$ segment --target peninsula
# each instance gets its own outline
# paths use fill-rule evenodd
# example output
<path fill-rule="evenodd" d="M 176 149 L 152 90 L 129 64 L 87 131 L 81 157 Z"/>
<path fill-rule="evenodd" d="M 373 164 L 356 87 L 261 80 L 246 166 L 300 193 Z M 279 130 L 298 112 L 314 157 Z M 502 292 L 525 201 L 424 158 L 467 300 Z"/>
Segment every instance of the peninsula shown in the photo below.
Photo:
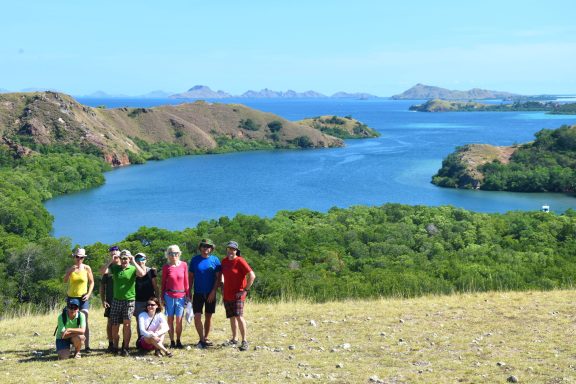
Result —
<path fill-rule="evenodd" d="M 576 103 L 563 103 L 550 101 L 546 102 L 542 101 L 531 101 L 507 103 L 491 104 L 482 103 L 470 101 L 452 101 L 437 99 L 433 99 L 422 104 L 409 106 L 409 111 L 426 112 L 512 112 L 535 111 L 544 111 L 551 114 L 576 114 Z"/>
<path fill-rule="evenodd" d="M 351 118 L 330 117 L 323 120 L 309 119 L 298 122 L 289 121 L 276 115 L 255 110 L 239 104 L 223 104 L 200 101 L 177 105 L 169 105 L 150 108 L 93 108 L 80 104 L 68 95 L 52 92 L 0 94 L 0 144 L 8 147 L 19 156 L 25 156 L 35 152 L 46 152 L 52 146 L 69 147 L 71 151 L 98 154 L 113 166 L 124 165 L 185 154 L 210 153 L 257 149 L 338 147 L 343 145 L 341 138 L 372 137 L 377 134 L 361 123 Z"/>

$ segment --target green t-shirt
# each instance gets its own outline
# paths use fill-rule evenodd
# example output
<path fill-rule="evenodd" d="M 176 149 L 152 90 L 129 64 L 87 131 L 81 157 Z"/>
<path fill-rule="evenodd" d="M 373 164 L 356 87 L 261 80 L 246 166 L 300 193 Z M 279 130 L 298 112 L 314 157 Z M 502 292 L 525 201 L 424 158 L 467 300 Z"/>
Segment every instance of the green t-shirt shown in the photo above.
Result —
<path fill-rule="evenodd" d="M 118 300 L 135 301 L 135 292 L 136 270 L 135 266 L 131 265 L 127 266 L 124 270 L 121 266 L 113 264 L 109 267 L 113 277 L 113 283 L 114 299 Z"/>
<path fill-rule="evenodd" d="M 62 314 L 58 315 L 58 322 L 56 334 L 56 339 L 61 339 L 63 333 L 66 329 L 73 328 L 85 328 L 86 324 L 85 314 L 79 311 L 78 312 L 77 316 L 80 316 L 80 325 L 78 325 L 77 318 L 72 318 L 74 319 L 70 319 L 67 312 L 67 321 L 65 325 L 63 321 Z"/>

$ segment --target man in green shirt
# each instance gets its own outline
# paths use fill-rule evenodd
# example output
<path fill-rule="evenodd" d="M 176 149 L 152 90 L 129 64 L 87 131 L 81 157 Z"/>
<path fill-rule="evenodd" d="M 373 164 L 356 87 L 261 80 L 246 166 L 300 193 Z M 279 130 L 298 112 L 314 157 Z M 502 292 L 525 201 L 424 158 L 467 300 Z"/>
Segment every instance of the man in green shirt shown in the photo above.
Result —
<path fill-rule="evenodd" d="M 77 358 L 81 358 L 80 351 L 85 338 L 84 333 L 85 333 L 86 321 L 85 315 L 79 311 L 80 301 L 75 298 L 68 300 L 68 306 L 58 317 L 58 324 L 55 332 L 56 338 L 56 347 L 59 360 L 66 359 L 72 357 Z M 74 353 L 70 355 L 70 347 L 74 346 Z"/>
<path fill-rule="evenodd" d="M 120 324 L 123 324 L 123 339 L 122 348 L 119 353 L 123 356 L 130 356 L 128 351 L 131 335 L 131 319 L 134 313 L 135 301 L 135 286 L 136 276 L 143 277 L 146 273 L 145 269 L 136 263 L 129 250 L 123 250 L 120 254 L 120 265 L 117 265 L 113 257 L 109 264 L 101 269 L 101 274 L 111 273 L 113 280 L 113 299 L 110 313 L 110 317 L 112 325 L 113 347 L 114 352 L 118 353 L 119 337 L 119 332 Z"/>

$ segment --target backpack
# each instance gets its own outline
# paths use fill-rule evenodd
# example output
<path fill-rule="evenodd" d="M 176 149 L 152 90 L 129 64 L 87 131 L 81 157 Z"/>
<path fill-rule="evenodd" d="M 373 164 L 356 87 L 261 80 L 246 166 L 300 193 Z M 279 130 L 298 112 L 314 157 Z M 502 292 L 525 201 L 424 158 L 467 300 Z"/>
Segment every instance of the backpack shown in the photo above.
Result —
<path fill-rule="evenodd" d="M 67 322 L 68 321 L 67 308 L 68 307 L 64 307 L 61 314 L 64 326 Z M 81 322 L 80 321 L 80 313 L 79 311 L 76 319 L 77 327 L 80 327 Z M 54 332 L 53 337 L 57 333 L 58 327 L 58 325 L 57 325 Z"/>

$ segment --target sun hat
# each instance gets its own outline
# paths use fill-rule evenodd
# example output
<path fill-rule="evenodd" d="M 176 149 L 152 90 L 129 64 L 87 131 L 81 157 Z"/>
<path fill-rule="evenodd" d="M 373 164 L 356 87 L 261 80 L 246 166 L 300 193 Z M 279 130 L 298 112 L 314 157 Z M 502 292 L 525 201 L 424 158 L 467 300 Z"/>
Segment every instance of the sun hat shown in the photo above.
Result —
<path fill-rule="evenodd" d="M 215 248 L 215 244 L 211 239 L 207 238 L 203 238 L 200 242 L 198 246 L 199 249 L 202 245 L 208 245 L 212 247 L 213 248 Z"/>
<path fill-rule="evenodd" d="M 123 256 L 128 256 L 128 257 L 132 256 L 131 252 L 129 250 L 125 249 L 121 251 L 120 255 Z"/>
<path fill-rule="evenodd" d="M 85 249 L 81 248 L 79 248 L 74 252 L 74 256 L 86 258 L 84 257 L 87 257 Z"/>
<path fill-rule="evenodd" d="M 119 251 L 119 247 L 114 245 L 115 246 L 111 246 L 108 251 L 110 252 L 115 251 Z"/>
<path fill-rule="evenodd" d="M 237 250 L 238 251 L 240 251 L 238 245 L 239 244 L 235 241 L 229 241 L 226 246 L 228 248 L 233 248 Z"/>
<path fill-rule="evenodd" d="M 140 252 L 135 255 L 135 261 L 142 261 L 147 259 L 146 255 L 145 254 Z"/>

